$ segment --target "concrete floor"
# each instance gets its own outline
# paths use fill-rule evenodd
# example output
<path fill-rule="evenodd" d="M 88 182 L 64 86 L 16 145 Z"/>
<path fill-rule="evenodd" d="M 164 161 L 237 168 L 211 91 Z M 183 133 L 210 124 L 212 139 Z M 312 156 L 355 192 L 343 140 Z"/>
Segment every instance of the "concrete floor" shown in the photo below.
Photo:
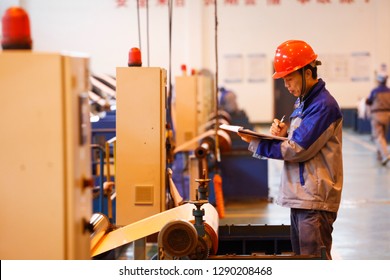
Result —
<path fill-rule="evenodd" d="M 376 149 L 369 135 L 358 134 L 345 129 L 343 137 L 344 181 L 344 186 L 340 208 L 337 219 L 334 225 L 332 255 L 334 259 L 357 260 L 390 260 L 390 163 L 384 167 L 376 160 Z M 282 224 L 289 225 L 289 209 L 281 207 L 271 202 L 242 202 L 238 203 L 228 203 L 225 207 L 226 214 L 225 218 L 220 220 L 220 224 L 261 224 L 278 225 Z M 269 176 L 269 188 L 270 198 L 276 197 L 276 193 L 279 185 L 279 179 L 282 165 L 280 161 L 268 160 Z"/>

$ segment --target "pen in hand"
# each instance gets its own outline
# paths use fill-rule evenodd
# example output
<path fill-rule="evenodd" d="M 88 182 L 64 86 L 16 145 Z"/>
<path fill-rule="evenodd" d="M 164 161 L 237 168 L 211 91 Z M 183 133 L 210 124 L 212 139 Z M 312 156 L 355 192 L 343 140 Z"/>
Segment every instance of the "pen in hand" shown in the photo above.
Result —
<path fill-rule="evenodd" d="M 280 123 L 283 123 L 285 118 L 285 116 L 284 114 L 278 124 L 279 129 L 280 127 Z"/>

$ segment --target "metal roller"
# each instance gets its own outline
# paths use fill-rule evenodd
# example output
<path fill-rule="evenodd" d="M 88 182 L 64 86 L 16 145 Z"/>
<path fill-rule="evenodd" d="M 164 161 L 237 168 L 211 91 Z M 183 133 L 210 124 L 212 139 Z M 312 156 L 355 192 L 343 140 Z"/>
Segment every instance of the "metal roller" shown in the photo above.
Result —
<path fill-rule="evenodd" d="M 209 205 L 206 200 L 197 200 L 195 201 L 189 202 L 196 207 L 191 210 L 195 220 L 187 220 L 177 219 L 167 223 L 160 231 L 158 237 L 159 259 L 173 259 L 178 258 L 187 259 L 207 259 L 210 254 L 216 254 L 218 247 L 218 219 L 215 217 L 219 217 L 214 208 L 206 207 Z M 205 211 L 206 209 L 211 211 Z"/>
<path fill-rule="evenodd" d="M 217 253 L 218 249 L 218 238 L 217 229 L 214 229 L 211 224 L 205 223 L 204 222 L 206 234 L 204 238 L 207 244 L 211 254 L 215 255 Z"/>
<path fill-rule="evenodd" d="M 199 142 L 203 143 L 205 138 L 206 139 L 211 139 L 209 143 L 214 143 L 215 135 L 215 131 L 211 129 L 205 132 L 175 148 L 174 153 L 176 153 L 187 150 L 188 149 L 194 145 L 198 144 Z M 221 150 L 228 151 L 231 149 L 231 145 L 232 145 L 231 139 L 229 135 L 226 131 L 219 129 L 218 132 L 218 139 L 221 144 L 220 143 L 221 149 Z"/>
<path fill-rule="evenodd" d="M 207 154 L 211 151 L 214 151 L 215 143 L 215 135 L 211 134 L 208 135 L 201 139 L 201 141 L 200 145 L 196 148 L 194 152 L 195 156 L 199 159 L 205 158 Z M 231 144 L 231 139 L 229 135 L 226 131 L 220 130 L 218 130 L 218 139 L 221 151 L 229 151 L 231 148 L 232 142 Z"/>
<path fill-rule="evenodd" d="M 158 244 L 159 248 L 163 248 L 165 255 L 165 253 L 172 257 L 182 257 L 187 256 L 193 252 L 196 247 L 198 243 L 198 235 L 196 230 L 192 223 L 188 221 L 182 220 L 175 220 L 166 224 L 161 230 L 158 236 Z"/>
<path fill-rule="evenodd" d="M 198 240 L 199 236 L 192 222 L 194 218 L 193 214 L 194 208 L 193 204 L 187 203 L 157 214 L 120 228 L 112 228 L 107 217 L 102 214 L 94 214 L 90 220 L 90 224 L 93 229 L 91 236 L 91 255 L 94 257 L 120 246 L 159 232 L 159 248 L 164 247 L 163 249 L 171 254 L 176 254 L 181 255 L 192 248 L 192 255 L 199 243 Z M 218 244 L 218 232 L 219 222 L 218 213 L 212 204 L 206 203 L 201 206 L 205 211 L 204 220 L 206 235 L 206 243 L 211 250 L 210 253 L 216 253 Z M 175 240 L 180 240 L 186 236 L 190 242 L 185 246 L 182 244 L 174 244 Z M 181 220 L 180 225 L 176 225 L 178 220 Z M 173 243 L 169 241 L 172 237 Z M 168 252 L 164 249 L 168 247 Z M 167 223 L 166 221 L 173 221 Z"/>
<path fill-rule="evenodd" d="M 109 221 L 108 217 L 103 214 L 99 213 L 94 213 L 91 218 L 90 220 L 90 224 L 92 228 L 91 239 L 91 250 L 93 250 L 100 241 L 105 236 L 108 231 L 110 231 L 111 225 Z"/>
<path fill-rule="evenodd" d="M 205 140 L 201 145 L 196 148 L 194 152 L 195 156 L 199 159 L 202 159 L 206 157 L 210 150 L 212 150 L 213 142 L 214 141 L 210 141 L 209 142 L 210 138 L 206 139 Z"/>

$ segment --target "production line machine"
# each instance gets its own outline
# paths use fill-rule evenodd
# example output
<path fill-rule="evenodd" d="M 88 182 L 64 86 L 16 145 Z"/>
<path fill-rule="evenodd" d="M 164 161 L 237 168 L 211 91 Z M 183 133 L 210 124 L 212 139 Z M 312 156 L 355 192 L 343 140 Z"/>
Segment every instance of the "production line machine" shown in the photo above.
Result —
<path fill-rule="evenodd" d="M 49 53 L 26 51 L 9 51 L 0 52 L 0 90 L 5 107 L 0 110 L 0 125 L 2 132 L 0 139 L 0 151 L 2 160 L 0 164 L 0 215 L 2 223 L 0 234 L 0 259 L 90 259 L 90 243 L 89 221 L 92 214 L 92 195 L 93 181 L 91 176 L 90 143 L 90 122 L 88 93 L 89 89 L 89 56 L 72 53 Z"/>
<path fill-rule="evenodd" d="M 217 210 L 205 199 L 201 199 L 207 194 L 207 182 L 210 180 L 203 179 L 199 179 L 199 199 L 181 205 L 146 218 L 120 228 L 114 228 L 103 214 L 94 214 L 91 220 L 93 231 L 91 238 L 91 247 L 92 257 L 97 259 L 106 257 L 108 252 L 111 250 L 147 237 L 152 235 L 157 234 L 158 252 L 154 259 L 207 259 L 210 254 L 215 254 L 218 248 L 218 229 L 219 223 Z"/>
<path fill-rule="evenodd" d="M 4 158 L 1 164 L 1 201 L 0 205 L 2 221 L 0 259 L 91 259 L 91 254 L 91 234 L 95 236 L 94 224 L 97 213 L 92 213 L 92 191 L 94 186 L 91 169 L 91 135 L 89 94 L 91 90 L 89 64 L 89 56 L 71 53 L 44 53 L 28 51 L 8 51 L 0 53 L 0 89 L 4 94 L 3 99 L 7 105 L 1 112 L 1 127 L 9 137 L 1 137 L 1 152 Z M 117 149 L 122 156 L 118 157 L 119 167 L 116 176 L 115 187 L 119 194 L 118 219 L 123 226 L 166 211 L 166 179 L 164 110 L 165 106 L 165 70 L 158 68 L 150 69 L 138 68 L 135 75 L 137 81 L 139 77 L 146 76 L 138 84 L 150 85 L 149 89 L 143 87 L 141 93 L 149 101 L 150 108 L 136 102 L 138 96 L 131 96 L 137 86 L 137 82 L 131 83 L 130 89 L 119 85 L 119 92 L 130 96 L 130 103 L 134 108 L 119 107 L 119 117 L 117 135 L 120 140 Z M 128 121 L 126 114 L 129 109 L 133 111 L 138 107 L 140 114 Z M 134 120 L 142 115 L 147 122 L 133 129 Z M 119 94 L 120 104 L 126 104 L 125 95 Z M 117 72 L 135 70 L 130 68 L 125 68 Z M 130 173 L 130 179 L 125 178 Z"/>

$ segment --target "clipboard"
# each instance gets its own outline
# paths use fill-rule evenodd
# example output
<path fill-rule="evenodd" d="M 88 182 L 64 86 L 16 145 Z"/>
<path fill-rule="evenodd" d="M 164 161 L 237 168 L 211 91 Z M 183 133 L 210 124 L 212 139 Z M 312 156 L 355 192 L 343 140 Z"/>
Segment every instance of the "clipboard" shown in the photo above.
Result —
<path fill-rule="evenodd" d="M 288 140 L 288 138 L 287 137 L 275 136 L 270 134 L 260 133 L 254 131 L 249 129 L 247 129 L 241 126 L 229 125 L 223 124 L 218 127 L 221 128 L 221 129 L 230 131 L 238 133 L 238 132 L 252 136 L 262 139 L 271 139 L 283 141 Z"/>

